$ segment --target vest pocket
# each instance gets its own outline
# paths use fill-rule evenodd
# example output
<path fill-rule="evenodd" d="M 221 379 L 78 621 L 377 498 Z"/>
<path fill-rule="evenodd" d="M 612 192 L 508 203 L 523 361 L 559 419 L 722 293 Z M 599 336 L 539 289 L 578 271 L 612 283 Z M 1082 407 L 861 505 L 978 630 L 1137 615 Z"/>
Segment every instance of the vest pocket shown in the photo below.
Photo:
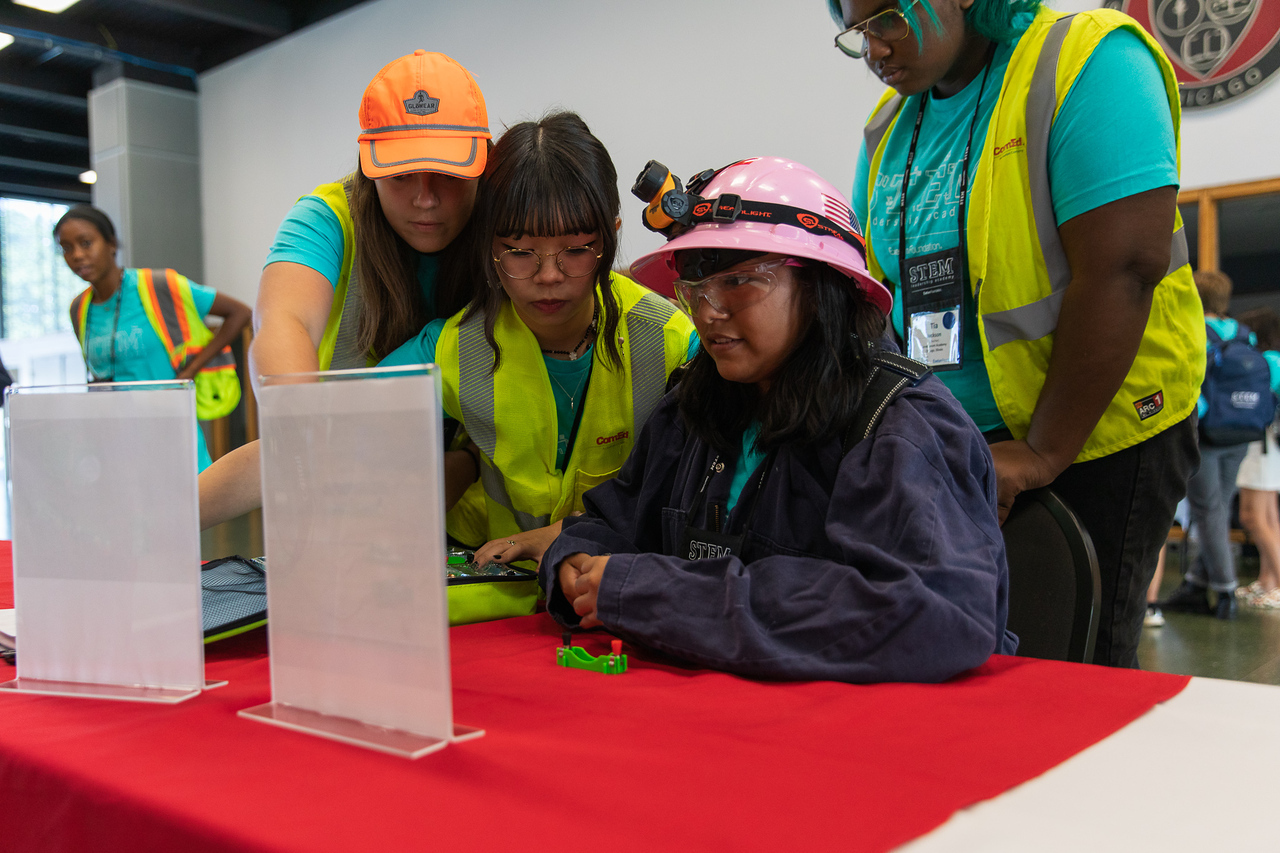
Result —
<path fill-rule="evenodd" d="M 583 509 L 582 497 L 588 490 L 617 476 L 621 465 L 606 473 L 594 474 L 579 470 L 574 473 L 574 491 L 572 511 L 579 511 Z"/>

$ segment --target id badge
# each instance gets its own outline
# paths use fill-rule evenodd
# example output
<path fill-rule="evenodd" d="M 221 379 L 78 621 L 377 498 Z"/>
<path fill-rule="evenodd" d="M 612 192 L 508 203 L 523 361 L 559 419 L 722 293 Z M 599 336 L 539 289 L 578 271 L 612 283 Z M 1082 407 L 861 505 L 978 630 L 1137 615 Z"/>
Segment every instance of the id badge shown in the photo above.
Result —
<path fill-rule="evenodd" d="M 960 254 L 958 248 L 909 259 L 902 268 L 906 355 L 937 370 L 959 369 L 962 362 L 964 326 L 962 280 L 960 273 Z"/>
<path fill-rule="evenodd" d="M 958 305 L 944 311 L 922 312 L 911 315 L 907 356 L 931 367 L 948 366 L 959 366 L 961 358 L 961 328 L 962 320 L 961 309 Z"/>

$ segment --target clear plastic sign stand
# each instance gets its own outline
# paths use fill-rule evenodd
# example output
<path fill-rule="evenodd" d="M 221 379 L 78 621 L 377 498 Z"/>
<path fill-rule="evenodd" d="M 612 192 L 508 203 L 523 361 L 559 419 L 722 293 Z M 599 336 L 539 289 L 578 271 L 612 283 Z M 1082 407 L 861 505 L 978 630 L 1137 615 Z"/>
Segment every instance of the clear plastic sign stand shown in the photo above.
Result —
<path fill-rule="evenodd" d="M 12 499 L 14 592 L 19 645 L 16 679 L 0 685 L 0 691 L 169 703 L 181 702 L 224 682 L 206 683 L 204 678 L 194 385 L 189 380 L 43 387 L 12 387 L 5 392 Z"/>
<path fill-rule="evenodd" d="M 484 731 L 453 723 L 446 589 L 446 549 L 439 372 L 433 365 L 261 377 L 259 407 L 272 702 L 238 712 L 243 717 L 414 759 Z"/>

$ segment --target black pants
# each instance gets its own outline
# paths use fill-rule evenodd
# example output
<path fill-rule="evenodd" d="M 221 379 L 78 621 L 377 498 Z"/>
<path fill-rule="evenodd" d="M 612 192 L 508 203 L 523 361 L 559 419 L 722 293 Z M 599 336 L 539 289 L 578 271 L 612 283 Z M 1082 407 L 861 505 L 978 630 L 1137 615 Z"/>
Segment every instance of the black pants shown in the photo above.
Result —
<path fill-rule="evenodd" d="M 1200 464 L 1195 415 L 1134 446 L 1099 459 L 1073 464 L 1048 486 L 1072 508 L 1091 537 L 1098 557 L 1102 588 L 1098 631 L 1093 663 L 1137 669 L 1137 651 L 1146 605 L 1146 592 L 1154 574 L 1159 552 L 1166 540 L 1178 502 L 1186 495 L 1186 482 Z M 989 443 L 1008 438 L 1007 430 L 987 434 Z"/>

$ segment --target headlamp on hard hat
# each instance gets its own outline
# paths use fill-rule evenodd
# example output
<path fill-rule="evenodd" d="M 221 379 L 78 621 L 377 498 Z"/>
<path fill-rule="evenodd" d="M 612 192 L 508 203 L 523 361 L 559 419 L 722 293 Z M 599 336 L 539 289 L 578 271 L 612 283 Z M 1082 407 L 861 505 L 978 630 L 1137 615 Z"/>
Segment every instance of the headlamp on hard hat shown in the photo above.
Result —
<path fill-rule="evenodd" d="M 672 240 L 690 227 L 703 223 L 731 223 L 739 220 L 769 224 L 787 224 L 818 235 L 832 236 L 854 246 L 861 252 L 865 252 L 865 241 L 851 219 L 847 226 L 822 213 L 786 205 L 744 200 L 739 195 L 728 193 L 709 199 L 699 195 L 715 176 L 726 169 L 752 161 L 739 161 L 722 168 L 704 170 L 691 178 L 687 191 L 667 167 L 655 160 L 649 160 L 632 186 L 632 193 L 647 205 L 643 215 L 644 225 Z"/>

